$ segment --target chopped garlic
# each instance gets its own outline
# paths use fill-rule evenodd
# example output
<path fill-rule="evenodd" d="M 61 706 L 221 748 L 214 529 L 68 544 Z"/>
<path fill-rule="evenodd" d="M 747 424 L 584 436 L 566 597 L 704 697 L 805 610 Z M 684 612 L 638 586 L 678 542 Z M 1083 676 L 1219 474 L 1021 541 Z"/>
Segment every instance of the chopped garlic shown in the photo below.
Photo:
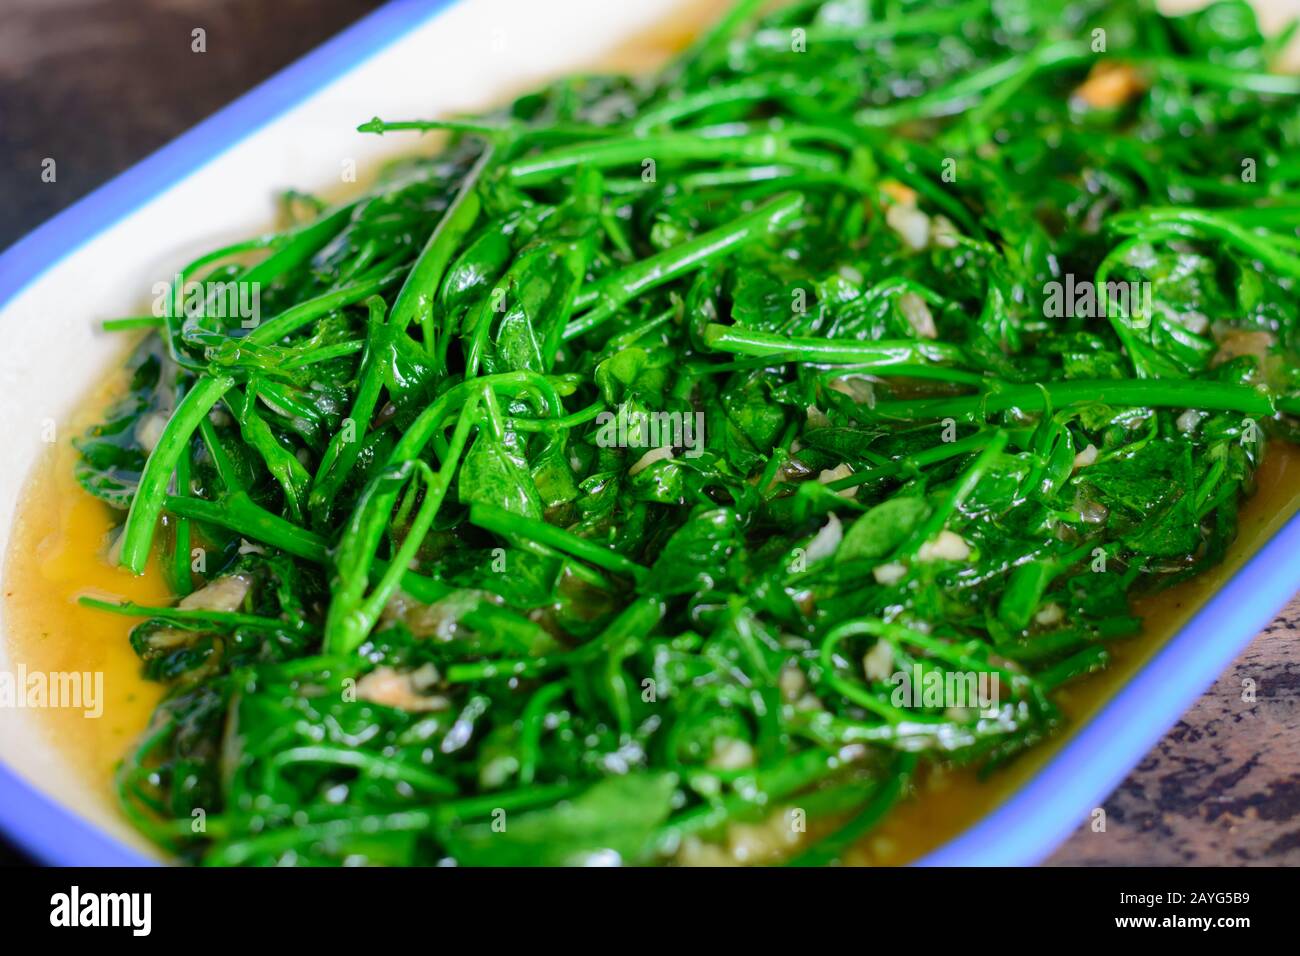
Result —
<path fill-rule="evenodd" d="M 436 686 L 441 681 L 441 675 L 437 667 L 432 663 L 426 663 L 410 673 L 411 682 L 413 687 L 420 692 L 427 692 Z"/>
<path fill-rule="evenodd" d="M 783 699 L 789 704 L 799 700 L 807 688 L 807 682 L 802 670 L 796 665 L 791 664 L 782 669 L 778 678 L 778 686 Z"/>
<path fill-rule="evenodd" d="M 806 559 L 810 563 L 829 557 L 835 553 L 843 537 L 842 525 L 835 513 L 830 513 L 826 524 L 818 532 L 809 543 L 805 552 Z"/>
<path fill-rule="evenodd" d="M 195 636 L 194 632 L 175 628 L 164 627 L 154 631 L 146 633 L 145 640 L 150 649 L 157 651 L 167 651 L 189 644 Z"/>
<path fill-rule="evenodd" d="M 917 294 L 909 291 L 902 294 L 899 298 L 899 309 L 917 335 L 923 338 L 936 339 L 938 334 L 930 308 L 923 298 Z"/>
<path fill-rule="evenodd" d="M 1035 614 L 1035 622 L 1046 627 L 1057 623 L 1063 618 L 1064 614 L 1063 610 L 1057 603 L 1049 603 L 1043 607 Z"/>
<path fill-rule="evenodd" d="M 1098 456 L 1098 450 L 1094 444 L 1089 443 L 1085 448 L 1074 456 L 1073 467 L 1076 470 L 1094 464 Z"/>
<path fill-rule="evenodd" d="M 886 224 L 899 235 L 905 246 L 914 251 L 921 251 L 928 245 L 930 233 L 930 220 L 928 216 L 913 206 L 901 205 L 892 205 L 886 212 Z"/>
<path fill-rule="evenodd" d="M 941 215 L 937 215 L 931 219 L 931 240 L 934 246 L 944 249 L 952 249 L 957 247 L 961 235 L 956 226 L 947 218 Z"/>
<path fill-rule="evenodd" d="M 430 604 L 418 602 L 399 590 L 390 598 L 382 613 L 381 619 L 384 623 L 401 622 L 416 637 L 445 641 L 455 639 L 461 628 L 460 619 L 472 611 L 483 601 L 495 601 L 494 597 L 485 591 L 466 589 L 451 594 Z"/>
<path fill-rule="evenodd" d="M 877 583 L 887 586 L 895 584 L 907 575 L 907 565 L 897 562 L 891 562 L 873 568 L 873 576 Z"/>
<path fill-rule="evenodd" d="M 713 753 L 711 758 L 708 762 L 708 766 L 713 769 L 728 771 L 745 769 L 753 766 L 755 762 L 755 755 L 752 746 L 746 741 L 736 738 L 716 738 L 713 743 Z"/>
<path fill-rule="evenodd" d="M 1188 409 L 1179 415 L 1176 421 L 1176 427 L 1181 431 L 1185 433 L 1190 433 L 1196 430 L 1200 423 L 1201 417 L 1200 412 L 1194 409 Z"/>
<path fill-rule="evenodd" d="M 1240 356 L 1253 356 L 1261 366 L 1274 342 L 1273 334 L 1265 331 L 1249 331 L 1230 329 L 1219 339 L 1219 348 L 1211 360 L 1211 367 L 1216 366 Z"/>
<path fill-rule="evenodd" d="M 628 477 L 634 476 L 660 461 L 673 458 L 673 451 L 671 446 L 665 446 L 658 448 L 652 449 L 644 454 L 628 471 Z"/>
<path fill-rule="evenodd" d="M 854 470 L 846 463 L 842 463 L 833 469 L 823 470 L 818 475 L 818 483 L 829 484 L 852 475 Z M 854 498 L 857 489 L 852 488 L 846 488 L 836 491 L 837 496 L 848 498 Z"/>
<path fill-rule="evenodd" d="M 865 759 L 868 755 L 867 749 L 864 744 L 857 743 L 845 744 L 837 750 L 835 755 L 837 760 L 842 764 L 856 763 Z"/>
<path fill-rule="evenodd" d="M 956 561 L 964 561 L 970 557 L 971 551 L 969 544 L 960 536 L 955 533 L 945 529 L 936 536 L 922 544 L 916 554 L 916 559 L 921 562 L 926 562 L 939 560 Z"/>
<path fill-rule="evenodd" d="M 893 647 L 887 640 L 879 639 L 863 657 L 863 667 L 864 673 L 868 680 L 877 681 L 887 681 L 893 671 Z"/>
<path fill-rule="evenodd" d="M 745 864 L 771 863 L 785 856 L 800 841 L 802 834 L 793 826 L 790 811 L 782 810 L 774 813 L 767 819 L 757 824 L 734 823 L 728 828 L 727 841 L 729 852 L 736 863 Z"/>
<path fill-rule="evenodd" d="M 387 666 L 381 666 L 364 675 L 357 683 L 356 688 L 358 699 L 410 712 L 445 710 L 450 706 L 450 700 L 444 696 L 423 694 L 418 691 L 427 686 L 429 675 L 420 672 L 402 672 Z"/>
<path fill-rule="evenodd" d="M 211 582 L 203 588 L 187 596 L 180 601 L 178 607 L 185 610 L 205 610 L 231 612 L 237 610 L 243 603 L 252 585 L 252 577 L 241 573 L 237 573 L 224 576 Z"/>

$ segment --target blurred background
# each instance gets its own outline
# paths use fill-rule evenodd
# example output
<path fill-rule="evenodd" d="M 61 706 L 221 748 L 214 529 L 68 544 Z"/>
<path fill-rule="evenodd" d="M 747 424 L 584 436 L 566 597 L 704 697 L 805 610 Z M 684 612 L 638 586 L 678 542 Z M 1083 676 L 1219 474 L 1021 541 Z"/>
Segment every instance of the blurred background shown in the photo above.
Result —
<path fill-rule="evenodd" d="M 0 210 L 0 250 L 47 219 L 381 4 L 383 0 L 0 0 Z M 201 58 L 191 55 L 192 31 L 202 27 L 209 54 Z M 41 163 L 47 156 L 57 159 L 57 182 L 41 182 Z"/>

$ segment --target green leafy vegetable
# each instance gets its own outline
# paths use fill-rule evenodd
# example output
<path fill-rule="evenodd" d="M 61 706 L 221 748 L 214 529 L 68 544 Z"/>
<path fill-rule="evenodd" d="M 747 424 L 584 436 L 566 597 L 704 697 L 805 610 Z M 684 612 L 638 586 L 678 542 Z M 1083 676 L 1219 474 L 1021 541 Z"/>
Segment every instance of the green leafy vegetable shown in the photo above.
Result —
<path fill-rule="evenodd" d="M 1272 48 L 1241 1 L 1170 19 L 1140 0 L 813 0 L 762 13 L 746 0 L 658 76 L 565 78 L 483 118 L 365 122 L 365 134 L 443 130 L 445 150 L 388 168 L 374 191 L 333 209 L 295 197 L 308 219 L 197 258 L 172 293 L 158 316 L 109 322 L 142 335 L 125 395 L 79 443 L 78 480 L 124 516 L 117 560 L 138 574 L 161 548 L 178 606 L 93 605 L 141 619 L 131 642 L 168 695 L 118 777 L 122 806 L 143 832 L 189 861 L 211 864 L 552 864 L 732 860 L 741 833 L 745 862 L 840 862 L 936 766 L 999 766 L 1061 728 L 1056 689 L 1105 665 L 1111 644 L 1139 630 L 1130 601 L 1221 561 L 1269 440 L 1293 438 L 1300 405 L 1300 80 L 1269 71 Z M 261 319 L 250 324 L 213 307 L 223 292 L 258 296 Z"/>

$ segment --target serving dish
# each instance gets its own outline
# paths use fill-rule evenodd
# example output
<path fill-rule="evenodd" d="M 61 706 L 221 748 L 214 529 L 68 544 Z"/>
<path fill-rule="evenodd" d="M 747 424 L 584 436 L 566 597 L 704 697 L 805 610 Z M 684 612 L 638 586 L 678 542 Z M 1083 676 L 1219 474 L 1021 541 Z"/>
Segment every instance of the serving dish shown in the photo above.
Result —
<path fill-rule="evenodd" d="M 352 169 L 363 171 L 382 155 L 409 151 L 409 144 L 359 140 L 338 117 L 367 118 L 379 101 L 390 115 L 433 115 L 462 112 L 494 102 L 543 75 L 588 62 L 679 12 L 674 4 L 643 4 L 634 11 L 605 9 L 603 4 L 571 4 L 572 19 L 510 3 L 404 3 L 392 4 L 19 243 L 0 260 L 0 319 L 9 331 L 0 377 L 5 395 L 23 397 L 0 412 L 0 439 L 13 456 L 0 481 L 0 552 L 4 549 L 22 481 L 43 450 L 50 423 L 61 423 L 88 383 L 117 353 L 119 343 L 96 333 L 94 322 L 108 315 L 129 314 L 139 303 L 130 293 L 166 278 L 187 253 L 238 235 L 268 219 L 271 193 L 292 184 L 335 181 Z M 1042 769 L 984 820 L 921 862 L 935 864 L 1023 864 L 1037 861 L 1075 827 L 1300 584 L 1300 569 L 1288 568 L 1284 557 L 1297 542 L 1300 526 L 1293 520 L 1279 530 L 1163 649 L 1093 717 L 1064 742 Z M 150 859 L 140 842 L 41 741 L 35 723 L 19 711 L 3 713 L 3 826 L 40 859 L 58 863 L 134 863 Z M 94 302 L 94 312 L 68 305 L 67 288 L 79 289 L 78 302 Z M 446 53 L 431 65 L 429 49 Z"/>

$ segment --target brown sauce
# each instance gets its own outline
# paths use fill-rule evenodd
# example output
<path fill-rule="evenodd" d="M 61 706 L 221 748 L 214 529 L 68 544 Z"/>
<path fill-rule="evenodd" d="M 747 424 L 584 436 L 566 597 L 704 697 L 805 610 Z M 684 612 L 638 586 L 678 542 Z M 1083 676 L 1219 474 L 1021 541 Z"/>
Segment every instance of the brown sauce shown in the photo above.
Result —
<path fill-rule="evenodd" d="M 161 694 L 161 686 L 143 679 L 127 637 L 135 620 L 79 606 L 77 599 L 83 595 L 113 596 L 152 605 L 174 601 L 157 568 L 151 564 L 147 574 L 137 577 L 108 563 L 107 554 L 115 526 L 122 518 L 82 489 L 72 475 L 76 454 L 68 439 L 96 420 L 122 386 L 120 375 L 95 390 L 30 476 L 18 505 L 9 551 L 2 566 L 4 617 L 12 659 L 35 672 L 103 672 L 103 716 L 87 718 L 80 709 L 50 708 L 36 712 L 51 744 L 107 798 L 112 769 L 145 725 Z"/>

